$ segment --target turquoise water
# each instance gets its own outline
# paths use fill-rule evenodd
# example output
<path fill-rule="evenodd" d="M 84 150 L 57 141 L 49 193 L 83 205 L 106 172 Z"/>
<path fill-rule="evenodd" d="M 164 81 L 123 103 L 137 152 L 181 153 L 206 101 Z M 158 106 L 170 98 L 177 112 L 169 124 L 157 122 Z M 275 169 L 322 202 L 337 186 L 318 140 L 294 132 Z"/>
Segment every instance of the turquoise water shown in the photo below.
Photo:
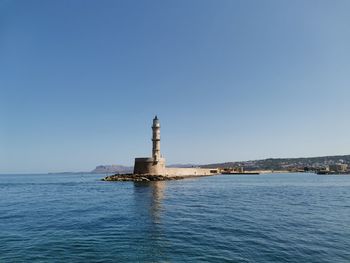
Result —
<path fill-rule="evenodd" d="M 64 175 L 0 175 L 0 262 L 350 262 L 350 176 L 324 176 L 305 174 L 225 175 L 176 181 L 145 183 L 119 182 L 103 182 L 98 180 L 104 175 Z"/>

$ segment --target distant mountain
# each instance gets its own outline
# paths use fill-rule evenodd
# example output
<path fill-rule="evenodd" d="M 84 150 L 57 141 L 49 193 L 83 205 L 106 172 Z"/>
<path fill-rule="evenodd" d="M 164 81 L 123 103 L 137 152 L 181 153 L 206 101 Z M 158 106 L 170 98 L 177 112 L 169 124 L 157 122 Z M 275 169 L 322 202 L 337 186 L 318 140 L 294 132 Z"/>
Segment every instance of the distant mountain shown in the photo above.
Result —
<path fill-rule="evenodd" d="M 129 173 L 133 172 L 133 167 L 118 165 L 99 165 L 98 167 L 97 165 L 95 169 L 90 172 L 92 173 Z"/>
<path fill-rule="evenodd" d="M 339 156 L 334 156 L 314 157 L 292 158 L 271 158 L 267 159 L 246 161 L 234 162 L 217 163 L 213 164 L 200 165 L 201 167 L 206 168 L 212 168 L 236 167 L 242 167 L 246 170 L 285 170 L 302 169 L 306 168 L 311 169 L 316 169 L 324 167 L 330 165 L 340 163 L 346 164 L 350 165 L 350 155 L 343 155 Z"/>
<path fill-rule="evenodd" d="M 95 169 L 90 172 L 91 173 L 120 173 L 118 174 L 125 173 L 131 173 L 133 172 L 133 168 L 132 166 L 114 165 L 97 165 Z M 198 165 L 188 164 L 173 164 L 166 167 L 181 168 L 186 168 L 195 167 L 199 167 Z"/>

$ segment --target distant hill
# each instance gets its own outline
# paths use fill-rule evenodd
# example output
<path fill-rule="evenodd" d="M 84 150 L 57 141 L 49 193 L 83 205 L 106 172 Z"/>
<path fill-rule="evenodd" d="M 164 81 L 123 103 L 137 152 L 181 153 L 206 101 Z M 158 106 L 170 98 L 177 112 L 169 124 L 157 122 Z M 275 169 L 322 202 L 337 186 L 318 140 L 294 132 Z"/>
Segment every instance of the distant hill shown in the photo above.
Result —
<path fill-rule="evenodd" d="M 334 156 L 314 157 L 292 158 L 271 158 L 267 159 L 246 161 L 236 162 L 230 162 L 220 163 L 201 165 L 200 166 L 204 168 L 212 168 L 217 167 L 221 168 L 228 167 L 244 167 L 245 170 L 281 170 L 302 169 L 306 168 L 315 169 L 338 163 L 342 163 L 350 165 L 350 155 L 342 155 L 340 156 Z"/>
<path fill-rule="evenodd" d="M 95 169 L 90 172 L 92 173 L 129 173 L 133 172 L 133 167 L 118 165 L 99 165 L 98 167 L 97 165 Z"/>
<path fill-rule="evenodd" d="M 114 165 L 97 165 L 95 169 L 90 172 L 91 173 L 131 173 L 133 172 L 133 168 L 132 166 Z M 198 165 L 188 164 L 172 164 L 174 165 L 170 165 L 167 167 L 180 168 L 185 168 L 194 167 L 198 167 Z"/>

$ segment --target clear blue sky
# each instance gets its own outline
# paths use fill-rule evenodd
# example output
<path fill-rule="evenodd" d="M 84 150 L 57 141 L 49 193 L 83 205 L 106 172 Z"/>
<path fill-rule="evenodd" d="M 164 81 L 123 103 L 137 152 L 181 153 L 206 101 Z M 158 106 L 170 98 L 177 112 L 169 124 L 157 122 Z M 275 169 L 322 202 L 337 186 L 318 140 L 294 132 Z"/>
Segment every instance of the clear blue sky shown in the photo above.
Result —
<path fill-rule="evenodd" d="M 150 156 L 151 152 L 151 120 L 158 113 L 162 126 L 162 151 L 168 163 L 209 163 L 275 157 L 290 157 L 350 154 L 350 0 L 297 0 L 293 1 L 269 0 L 223 0 L 95 1 L 84 0 L 36 1 L 0 0 L 0 173 L 71 171 L 92 170 L 97 164 L 117 164 L 132 165 L 134 157 Z"/>

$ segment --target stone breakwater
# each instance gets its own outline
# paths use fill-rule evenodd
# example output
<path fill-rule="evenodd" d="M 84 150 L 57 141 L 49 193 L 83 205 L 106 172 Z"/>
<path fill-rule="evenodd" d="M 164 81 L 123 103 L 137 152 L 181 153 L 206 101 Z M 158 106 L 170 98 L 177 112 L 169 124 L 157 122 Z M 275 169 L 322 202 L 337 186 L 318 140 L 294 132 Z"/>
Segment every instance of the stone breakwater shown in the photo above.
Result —
<path fill-rule="evenodd" d="M 156 175 L 134 174 L 115 174 L 117 175 L 106 176 L 106 177 L 101 180 L 104 181 L 125 181 L 142 182 L 159 181 L 178 180 L 183 179 L 186 177 L 178 176 L 174 176 L 168 177 L 170 176 Z"/>

